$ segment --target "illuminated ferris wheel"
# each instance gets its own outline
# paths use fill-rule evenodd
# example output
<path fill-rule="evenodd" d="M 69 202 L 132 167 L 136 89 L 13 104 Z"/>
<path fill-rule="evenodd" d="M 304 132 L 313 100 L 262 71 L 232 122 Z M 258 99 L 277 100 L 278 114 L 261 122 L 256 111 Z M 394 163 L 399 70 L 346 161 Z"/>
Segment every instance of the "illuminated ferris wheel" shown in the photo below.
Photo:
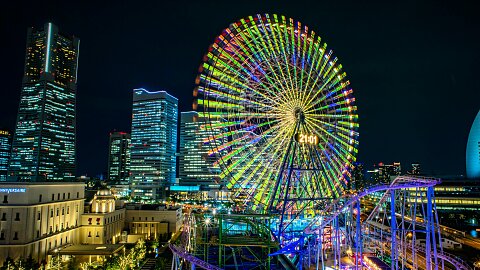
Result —
<path fill-rule="evenodd" d="M 202 116 L 206 119 L 204 127 L 210 136 L 204 142 L 212 146 L 207 155 L 215 157 L 215 164 L 221 167 L 220 181 L 233 191 L 238 198 L 243 198 L 255 212 L 274 212 L 289 209 L 289 213 L 312 213 L 320 207 L 316 201 L 322 198 L 338 198 L 347 187 L 353 162 L 357 152 L 358 127 L 355 101 L 345 73 L 332 52 L 316 33 L 300 23 L 282 16 L 265 14 L 247 17 L 232 24 L 219 35 L 204 57 L 194 94 Z"/>

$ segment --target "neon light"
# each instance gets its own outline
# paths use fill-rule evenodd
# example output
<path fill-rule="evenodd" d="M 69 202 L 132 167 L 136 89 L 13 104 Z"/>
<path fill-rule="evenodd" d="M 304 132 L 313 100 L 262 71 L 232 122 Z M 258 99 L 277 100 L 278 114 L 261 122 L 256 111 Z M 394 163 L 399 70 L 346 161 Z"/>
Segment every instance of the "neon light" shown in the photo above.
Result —
<path fill-rule="evenodd" d="M 148 94 L 157 94 L 162 93 L 167 95 L 175 99 L 175 100 L 179 100 L 177 98 L 171 95 L 165 91 L 148 91 L 147 89 L 141 88 L 136 88 L 138 89 L 134 89 L 134 91 L 142 91 Z"/>
<path fill-rule="evenodd" d="M 0 188 L 0 193 L 24 193 L 26 192 L 26 188 Z"/>
<path fill-rule="evenodd" d="M 49 72 L 50 52 L 50 48 L 51 44 L 50 45 L 51 39 L 51 37 L 52 23 L 48 23 L 48 27 L 47 42 L 46 63 L 45 61 L 45 72 Z"/>

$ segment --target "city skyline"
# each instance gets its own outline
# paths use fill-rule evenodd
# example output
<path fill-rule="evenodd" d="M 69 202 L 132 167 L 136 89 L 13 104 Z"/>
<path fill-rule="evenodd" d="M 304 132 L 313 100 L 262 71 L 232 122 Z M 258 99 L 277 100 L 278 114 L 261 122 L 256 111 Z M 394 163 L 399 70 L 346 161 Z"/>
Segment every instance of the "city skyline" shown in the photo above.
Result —
<path fill-rule="evenodd" d="M 21 11 L 19 18 L 7 17 L 11 22 L 2 32 L 12 41 L 3 52 L 9 68 L 2 67 L 2 74 L 8 74 L 5 89 L 0 98 L 18 99 L 20 95 L 22 56 L 25 52 L 25 29 L 31 26 L 38 27 L 49 21 L 82 39 L 82 51 L 80 59 L 78 105 L 78 175 L 87 173 L 93 175 L 106 171 L 108 156 L 108 133 L 115 129 L 128 131 L 131 109 L 129 101 L 131 88 L 142 86 L 153 89 L 170 89 L 172 95 L 179 97 L 179 111 L 190 111 L 195 76 L 205 50 L 213 40 L 230 22 L 268 9 L 273 13 L 283 13 L 319 30 L 320 35 L 337 51 L 352 82 L 360 112 L 360 140 L 358 160 L 367 165 L 382 161 L 387 163 L 398 161 L 405 165 L 418 160 L 426 172 L 451 173 L 464 173 L 466 140 L 472 122 L 478 110 L 478 79 L 474 77 L 478 69 L 475 64 L 479 56 L 475 46 L 478 38 L 468 34 L 478 26 L 478 21 L 472 12 L 473 8 L 467 3 L 444 2 L 439 4 L 421 3 L 413 8 L 413 2 L 405 2 L 394 8 L 374 5 L 332 3 L 328 10 L 281 4 L 274 7 L 261 3 L 233 10 L 213 3 L 202 4 L 190 3 L 183 8 L 151 3 L 149 11 L 141 5 L 127 4 L 116 6 L 109 13 L 110 5 L 97 6 L 98 13 L 90 10 L 87 5 L 81 5 L 68 17 L 62 15 L 72 4 L 64 3 L 57 5 L 47 3 L 37 8 L 46 12 Z M 11 102 L 1 108 L 0 124 L 13 130 L 18 102 Z M 97 46 L 125 31 L 129 32 L 116 47 L 103 50 Z M 144 15 L 165 8 L 172 8 L 171 14 L 163 14 L 164 20 Z M 99 28 L 95 28 L 97 21 L 78 23 L 78 19 L 82 14 L 98 19 Z M 204 16 L 207 9 L 217 10 L 216 16 Z M 170 28 L 165 20 L 173 21 L 176 27 Z M 156 37 L 150 36 L 153 31 L 161 34 Z M 344 20 L 339 21 L 334 18 L 341 15 Z M 102 65 L 92 59 L 102 59 Z M 90 121 L 94 114 L 96 121 Z M 203 23 L 192 24 L 195 20 Z M 169 50 L 174 53 L 161 53 Z"/>

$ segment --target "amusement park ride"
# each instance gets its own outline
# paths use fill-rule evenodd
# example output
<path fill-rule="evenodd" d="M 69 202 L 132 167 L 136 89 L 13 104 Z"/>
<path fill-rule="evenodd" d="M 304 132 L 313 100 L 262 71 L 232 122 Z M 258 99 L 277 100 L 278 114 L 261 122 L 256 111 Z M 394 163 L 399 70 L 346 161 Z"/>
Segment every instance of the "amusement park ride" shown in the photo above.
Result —
<path fill-rule="evenodd" d="M 352 90 L 341 65 L 318 35 L 299 22 L 281 16 L 265 14 L 248 17 L 232 24 L 218 36 L 205 55 L 194 93 L 202 118 L 207 119 L 202 128 L 210 135 L 204 142 L 211 147 L 210 155 L 218 158 L 214 165 L 221 169 L 220 182 L 231 191 L 236 202 L 245 207 L 241 213 L 191 214 L 186 216 L 182 234 L 178 241 L 170 244 L 174 257 L 173 269 L 180 269 L 335 269 L 471 269 L 467 264 L 443 251 L 442 237 L 433 196 L 433 187 L 439 183 L 438 179 L 398 175 L 391 183 L 358 190 L 349 189 L 350 174 L 357 151 L 358 141 L 358 117 Z M 371 210 L 361 206 L 362 198 L 376 198 L 377 205 Z"/>

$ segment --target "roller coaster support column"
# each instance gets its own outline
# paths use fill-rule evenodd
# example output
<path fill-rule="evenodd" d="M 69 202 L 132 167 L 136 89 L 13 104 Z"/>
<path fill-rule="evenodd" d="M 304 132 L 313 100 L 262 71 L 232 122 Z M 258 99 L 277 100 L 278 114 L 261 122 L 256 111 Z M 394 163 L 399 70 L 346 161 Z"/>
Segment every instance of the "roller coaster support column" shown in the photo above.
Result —
<path fill-rule="evenodd" d="M 222 267 L 223 259 L 223 253 L 225 253 L 224 248 L 223 244 L 222 246 L 223 222 L 223 216 L 221 216 L 219 215 L 217 219 L 218 221 L 218 243 L 219 243 L 218 248 L 219 246 L 218 255 L 218 261 L 219 267 Z"/>
<path fill-rule="evenodd" d="M 438 259 L 437 254 L 435 228 L 433 214 L 433 187 L 429 187 L 427 190 L 427 215 L 426 238 L 426 266 L 427 270 L 432 270 L 434 265 L 434 269 L 438 270 Z M 432 258 L 435 262 L 432 267 Z M 433 257 L 431 253 L 433 249 Z"/>
<path fill-rule="evenodd" d="M 391 268 L 392 270 L 396 270 L 398 269 L 397 264 L 397 255 L 396 236 L 396 232 L 397 230 L 396 225 L 395 202 L 395 190 L 391 190 L 390 192 L 391 198 L 390 197 L 391 219 Z"/>
<path fill-rule="evenodd" d="M 323 270 L 325 269 L 323 251 L 323 234 L 321 233 L 318 234 L 317 252 L 316 266 L 316 270 L 319 270 L 320 260 L 321 262 L 321 270 Z"/>
<path fill-rule="evenodd" d="M 363 255 L 362 247 L 363 245 L 362 241 L 361 226 L 361 220 L 360 199 L 358 199 L 356 203 L 357 214 L 356 217 L 356 240 L 355 238 L 356 244 L 356 252 L 355 269 L 357 270 L 362 269 Z"/>
<path fill-rule="evenodd" d="M 426 262 L 426 268 L 427 270 L 431 270 L 431 234 L 430 229 L 431 231 L 430 222 L 430 217 L 432 210 L 431 204 L 431 200 L 430 191 L 429 193 L 427 188 L 427 214 L 426 239 L 425 246 L 426 244 L 426 253 L 425 251 L 426 258 L 425 256 Z"/>

